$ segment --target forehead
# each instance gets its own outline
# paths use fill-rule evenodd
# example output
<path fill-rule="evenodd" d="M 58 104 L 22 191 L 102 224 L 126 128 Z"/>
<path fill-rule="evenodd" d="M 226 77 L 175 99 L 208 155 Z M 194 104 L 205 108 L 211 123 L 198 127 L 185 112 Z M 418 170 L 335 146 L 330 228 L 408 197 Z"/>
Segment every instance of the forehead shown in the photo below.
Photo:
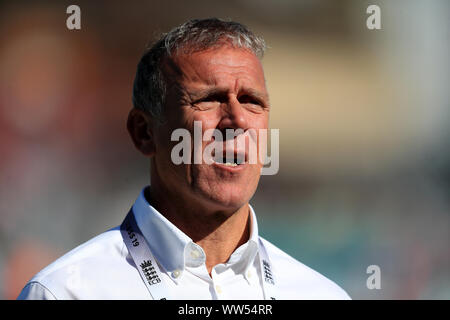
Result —
<path fill-rule="evenodd" d="M 169 78 L 173 79 L 179 84 L 183 84 L 187 86 L 229 86 L 233 84 L 238 85 L 238 84 L 256 88 L 261 90 L 265 90 L 265 84 L 264 73 L 261 62 L 257 56 L 248 49 L 236 48 L 229 46 L 224 46 L 217 48 L 212 48 L 205 50 L 192 53 L 180 53 L 176 54 L 165 64 L 165 68 L 168 72 Z"/>

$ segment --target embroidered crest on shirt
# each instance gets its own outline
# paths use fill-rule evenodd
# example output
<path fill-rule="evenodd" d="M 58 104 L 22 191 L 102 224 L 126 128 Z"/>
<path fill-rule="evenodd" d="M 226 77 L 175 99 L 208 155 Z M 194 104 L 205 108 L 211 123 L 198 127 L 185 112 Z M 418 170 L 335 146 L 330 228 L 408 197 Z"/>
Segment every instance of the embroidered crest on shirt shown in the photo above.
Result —
<path fill-rule="evenodd" d="M 263 267 L 264 269 L 263 271 L 264 275 L 264 279 L 266 282 L 271 284 L 274 285 L 274 282 L 272 273 L 270 264 L 265 260 L 262 260 Z"/>
<path fill-rule="evenodd" d="M 150 260 L 144 260 L 140 265 L 144 274 L 146 278 L 148 283 L 151 285 L 156 284 L 161 282 L 161 280 L 158 275 L 155 269 L 155 268 Z"/>

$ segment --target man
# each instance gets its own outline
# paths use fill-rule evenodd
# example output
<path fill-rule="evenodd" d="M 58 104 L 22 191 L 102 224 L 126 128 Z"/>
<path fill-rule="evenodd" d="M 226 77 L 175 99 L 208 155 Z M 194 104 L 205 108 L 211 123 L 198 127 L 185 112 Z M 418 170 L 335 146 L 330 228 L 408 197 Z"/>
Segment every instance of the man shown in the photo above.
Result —
<path fill-rule="evenodd" d="M 189 21 L 165 35 L 143 56 L 138 66 L 133 92 L 134 109 L 129 114 L 128 129 L 136 148 L 150 159 L 151 184 L 143 190 L 121 226 L 108 231 L 69 252 L 34 276 L 19 295 L 19 299 L 349 299 L 348 295 L 334 283 L 294 259 L 258 235 L 257 218 L 248 202 L 256 191 L 262 167 L 262 161 L 250 163 L 248 146 L 231 152 L 231 157 L 225 152 L 234 147 L 235 137 L 223 140 L 201 139 L 200 152 L 205 150 L 212 142 L 223 147 L 223 152 L 212 153 L 213 161 L 208 163 L 188 161 L 175 163 L 173 149 L 178 142 L 172 140 L 172 133 L 179 128 L 195 135 L 199 123 L 203 134 L 210 130 L 225 134 L 227 130 L 241 130 L 242 135 L 267 129 L 270 107 L 261 60 L 265 47 L 264 41 L 239 23 L 212 19 Z M 191 160 L 195 157 L 195 147 L 191 147 L 183 158 Z M 245 142 L 250 142 L 251 136 L 247 134 Z"/>

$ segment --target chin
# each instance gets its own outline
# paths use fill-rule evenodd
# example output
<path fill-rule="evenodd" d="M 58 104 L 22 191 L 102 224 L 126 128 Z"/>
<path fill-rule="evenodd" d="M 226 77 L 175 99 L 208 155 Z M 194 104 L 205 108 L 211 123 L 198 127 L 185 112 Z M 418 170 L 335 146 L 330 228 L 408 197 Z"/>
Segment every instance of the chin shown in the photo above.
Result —
<path fill-rule="evenodd" d="M 250 166 L 239 172 L 230 172 L 211 166 L 199 166 L 193 168 L 192 180 L 191 184 L 198 198 L 202 202 L 207 202 L 207 205 L 215 207 L 219 210 L 225 210 L 227 211 L 236 210 L 247 204 L 255 192 L 259 181 L 259 171 L 255 170 Z"/>
<path fill-rule="evenodd" d="M 236 183 L 222 182 L 219 181 L 214 183 L 210 183 L 204 186 L 204 189 L 200 186 L 200 193 L 202 197 L 206 200 L 212 205 L 216 206 L 220 210 L 236 210 L 240 208 L 247 203 L 251 198 L 256 190 L 256 186 L 253 188 L 247 184 L 243 185 L 236 185 Z"/>

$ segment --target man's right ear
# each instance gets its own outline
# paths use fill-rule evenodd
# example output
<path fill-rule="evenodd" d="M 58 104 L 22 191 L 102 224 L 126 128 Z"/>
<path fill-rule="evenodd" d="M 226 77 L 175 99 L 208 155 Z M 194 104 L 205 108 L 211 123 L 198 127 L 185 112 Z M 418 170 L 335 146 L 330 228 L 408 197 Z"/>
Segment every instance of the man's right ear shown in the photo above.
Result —
<path fill-rule="evenodd" d="M 155 152 L 155 143 L 153 133 L 153 122 L 150 115 L 144 111 L 139 109 L 133 108 L 130 112 L 128 117 L 127 124 L 127 128 L 135 147 L 145 155 L 148 156 L 153 156 Z"/>

